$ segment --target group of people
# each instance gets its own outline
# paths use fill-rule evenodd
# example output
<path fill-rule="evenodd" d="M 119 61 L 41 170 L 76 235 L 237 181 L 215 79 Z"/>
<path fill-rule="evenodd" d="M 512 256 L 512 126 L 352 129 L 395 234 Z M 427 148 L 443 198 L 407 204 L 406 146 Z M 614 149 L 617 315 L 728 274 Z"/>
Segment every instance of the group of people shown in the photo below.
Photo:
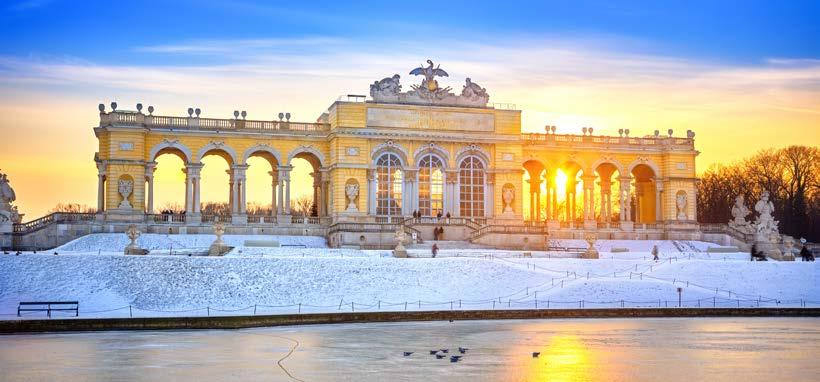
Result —
<path fill-rule="evenodd" d="M 440 221 L 443 217 L 449 220 L 451 217 L 451 215 L 448 211 L 446 214 L 442 214 L 442 212 L 438 211 L 436 215 L 437 220 L 438 218 Z M 421 212 L 420 212 L 416 210 L 412 213 L 413 218 L 419 218 L 423 217 Z"/>

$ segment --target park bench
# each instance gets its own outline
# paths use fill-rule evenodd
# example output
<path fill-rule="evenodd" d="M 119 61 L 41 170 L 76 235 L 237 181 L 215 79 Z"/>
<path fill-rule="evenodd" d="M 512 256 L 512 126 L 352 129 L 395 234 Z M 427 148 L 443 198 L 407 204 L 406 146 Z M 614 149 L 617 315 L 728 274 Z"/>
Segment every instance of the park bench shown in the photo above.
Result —
<path fill-rule="evenodd" d="M 79 305 L 77 301 L 46 301 L 44 302 L 19 302 L 17 316 L 20 317 L 22 312 L 33 311 L 43 311 L 47 312 L 47 315 L 50 319 L 52 311 L 71 311 L 75 312 L 75 317 L 78 316 Z"/>

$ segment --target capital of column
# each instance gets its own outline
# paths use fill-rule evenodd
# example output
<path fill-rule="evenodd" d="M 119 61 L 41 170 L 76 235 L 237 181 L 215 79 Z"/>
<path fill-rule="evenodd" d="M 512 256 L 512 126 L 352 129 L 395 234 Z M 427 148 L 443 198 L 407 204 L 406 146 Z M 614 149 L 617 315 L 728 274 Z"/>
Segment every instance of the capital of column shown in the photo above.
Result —
<path fill-rule="evenodd" d="M 493 172 L 487 172 L 486 175 L 486 181 L 487 185 L 493 185 L 495 182 L 495 173 Z"/>
<path fill-rule="evenodd" d="M 278 178 L 279 174 L 278 171 L 274 170 L 275 171 L 269 171 L 268 174 L 272 176 L 272 182 L 275 186 L 278 182 Z"/>
<path fill-rule="evenodd" d="M 452 169 L 447 169 L 446 171 L 445 169 L 446 179 L 446 183 L 457 183 L 458 179 L 458 170 Z"/>
<path fill-rule="evenodd" d="M 368 181 L 375 181 L 377 177 L 377 170 L 373 168 L 369 168 L 368 167 L 366 176 Z"/>
<path fill-rule="evenodd" d="M 416 181 L 416 178 L 418 171 L 417 169 L 406 169 L 404 170 L 405 174 L 405 179 L 406 181 L 411 183 Z"/>
<path fill-rule="evenodd" d="M 201 169 L 203 168 L 203 164 L 199 163 L 187 163 L 185 168 L 183 170 L 184 173 L 190 177 L 198 177 L 200 174 Z"/>

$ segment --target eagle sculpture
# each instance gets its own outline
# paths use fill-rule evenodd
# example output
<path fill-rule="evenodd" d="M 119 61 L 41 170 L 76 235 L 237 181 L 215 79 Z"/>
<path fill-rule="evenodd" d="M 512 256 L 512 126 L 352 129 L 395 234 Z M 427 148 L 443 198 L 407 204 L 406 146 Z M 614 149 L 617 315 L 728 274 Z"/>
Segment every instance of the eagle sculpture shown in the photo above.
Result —
<path fill-rule="evenodd" d="M 449 76 L 447 72 L 442 69 L 440 69 L 440 65 L 435 67 L 433 61 L 428 59 L 427 62 L 429 66 L 425 67 L 423 65 L 412 70 L 409 74 L 414 75 L 423 75 L 425 78 L 422 83 L 421 87 L 425 87 L 430 92 L 435 92 L 438 88 L 438 84 L 435 78 L 436 76 L 447 77 Z"/>

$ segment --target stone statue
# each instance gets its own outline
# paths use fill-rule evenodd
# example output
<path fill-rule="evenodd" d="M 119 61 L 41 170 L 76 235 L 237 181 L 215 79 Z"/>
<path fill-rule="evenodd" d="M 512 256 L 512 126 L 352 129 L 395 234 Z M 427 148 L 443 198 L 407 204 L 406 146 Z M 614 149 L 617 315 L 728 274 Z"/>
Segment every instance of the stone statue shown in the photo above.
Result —
<path fill-rule="evenodd" d="M 594 245 L 597 240 L 597 235 L 591 232 L 584 235 L 584 239 L 588 244 L 588 249 L 582 254 L 582 258 L 589 259 L 595 259 L 599 258 L 598 252 L 595 248 Z"/>
<path fill-rule="evenodd" d="M 466 83 L 462 91 L 461 96 L 466 98 L 471 101 L 478 102 L 487 103 L 489 99 L 489 96 L 485 88 L 480 87 L 477 83 L 472 82 L 470 78 L 466 78 Z"/>
<path fill-rule="evenodd" d="M 433 61 L 428 59 L 427 62 L 428 66 L 424 67 L 423 65 L 412 70 L 409 74 L 414 75 L 423 75 L 425 78 L 420 86 L 416 85 L 412 85 L 414 89 L 425 88 L 429 92 L 433 93 L 439 90 L 438 84 L 435 78 L 436 76 L 447 77 L 449 76 L 447 72 L 441 69 L 440 70 L 440 65 L 434 68 Z"/>
<path fill-rule="evenodd" d="M 124 253 L 126 255 L 144 255 L 148 253 L 148 251 L 139 247 L 136 242 L 136 241 L 142 233 L 139 230 L 136 225 L 132 224 L 128 226 L 125 232 L 127 236 L 131 241 L 129 245 L 125 248 Z"/>
<path fill-rule="evenodd" d="M 387 77 L 370 85 L 370 95 L 375 99 L 381 96 L 396 96 L 401 92 L 400 77 L 398 74 L 395 74 L 391 77 Z"/>
<path fill-rule="evenodd" d="M 731 213 L 733 217 L 733 220 L 729 221 L 728 225 L 732 228 L 737 230 L 743 233 L 752 233 L 752 228 L 750 224 L 746 219 L 746 218 L 750 213 L 749 209 L 745 206 L 744 199 L 743 195 L 738 195 L 735 200 L 735 203 L 731 210 Z"/>
<path fill-rule="evenodd" d="M 404 225 L 398 225 L 395 234 L 396 246 L 393 252 L 394 257 L 403 258 L 407 258 L 407 253 L 406 249 L 403 244 L 406 240 L 407 235 L 404 231 Z"/>
<path fill-rule="evenodd" d="M 16 200 L 16 195 L 13 189 L 10 185 L 7 175 L 3 173 L 0 173 L 0 223 L 19 223 L 19 221 L 14 221 L 20 219 L 15 206 L 14 208 L 11 203 Z"/>
<path fill-rule="evenodd" d="M 224 242 L 222 238 L 225 232 L 225 228 L 223 223 L 217 220 L 214 224 L 213 227 L 216 238 L 209 248 L 209 256 L 221 256 L 230 251 L 231 247 L 227 246 Z"/>
<path fill-rule="evenodd" d="M 761 199 L 756 203 L 754 209 L 759 215 L 755 224 L 755 229 L 758 235 L 770 237 L 776 234 L 779 238 L 778 221 L 774 220 L 772 214 L 774 211 L 774 205 L 769 199 L 769 193 L 765 190 L 761 195 Z"/>
<path fill-rule="evenodd" d="M 513 187 L 505 187 L 502 196 L 503 196 L 504 208 L 503 213 L 513 213 L 512 204 L 514 200 L 514 191 Z"/>
<path fill-rule="evenodd" d="M 400 78 L 398 74 L 376 81 L 370 85 L 370 95 L 375 102 L 411 104 L 430 105 L 430 104 L 452 106 L 486 107 L 489 99 L 486 89 L 479 86 L 468 79 L 460 95 L 453 94 L 451 86 L 441 87 L 435 77 L 449 77 L 449 74 L 438 66 L 434 65 L 432 60 L 426 60 L 427 64 L 418 67 L 410 71 L 411 75 L 424 76 L 421 84 L 411 86 L 412 90 L 407 92 L 401 92 Z"/>
<path fill-rule="evenodd" d="M 121 208 L 127 208 L 129 209 L 133 207 L 128 200 L 128 196 L 129 197 L 133 191 L 133 180 L 121 179 L 118 183 L 118 193 L 122 196 L 123 200 L 118 207 Z"/>
<path fill-rule="evenodd" d="M 687 206 L 687 194 L 684 192 L 679 192 L 676 197 L 677 216 L 677 220 L 687 220 L 686 208 Z"/>
<path fill-rule="evenodd" d="M 357 207 L 355 203 L 355 200 L 359 193 L 359 185 L 355 183 L 351 183 L 346 185 L 345 190 L 346 195 L 349 201 L 347 208 L 347 212 L 357 212 Z"/>

